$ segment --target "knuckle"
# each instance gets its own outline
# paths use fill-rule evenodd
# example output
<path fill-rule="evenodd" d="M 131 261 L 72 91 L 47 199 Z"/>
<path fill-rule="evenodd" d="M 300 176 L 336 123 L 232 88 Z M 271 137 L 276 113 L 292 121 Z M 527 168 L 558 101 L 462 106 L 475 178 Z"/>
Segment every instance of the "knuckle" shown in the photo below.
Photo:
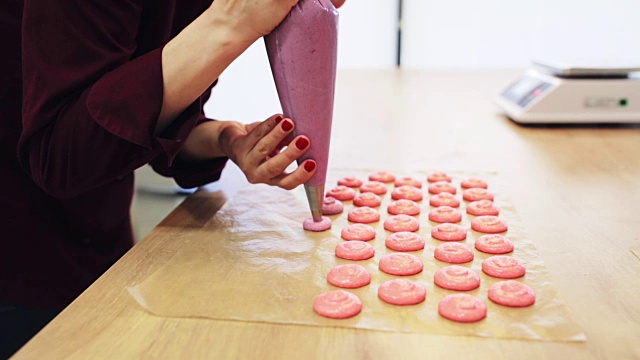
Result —
<path fill-rule="evenodd" d="M 256 148 L 255 149 L 261 156 L 265 157 L 272 152 L 272 150 L 270 146 L 269 146 L 264 142 L 260 142 L 256 144 Z"/>
<path fill-rule="evenodd" d="M 270 179 L 275 177 L 281 174 L 283 170 L 278 166 L 274 164 L 266 164 L 265 167 L 265 171 L 268 176 Z"/>
<path fill-rule="evenodd" d="M 293 146 L 289 146 L 285 151 L 281 152 L 280 156 L 281 156 L 289 163 L 291 163 L 297 159 L 304 153 Z"/>
<path fill-rule="evenodd" d="M 271 131 L 271 128 L 266 125 L 262 124 L 260 124 L 260 125 L 254 128 L 249 134 L 253 137 L 254 141 L 258 141 Z"/>
<path fill-rule="evenodd" d="M 246 177 L 249 183 L 252 184 L 256 184 L 260 183 L 260 179 L 254 174 L 252 173 L 248 173 L 250 174 L 246 174 Z"/>
<path fill-rule="evenodd" d="M 281 187 L 285 189 L 286 190 L 291 190 L 297 187 L 302 184 L 307 180 L 309 180 L 305 176 L 298 171 L 295 171 L 289 176 L 283 182 Z"/>

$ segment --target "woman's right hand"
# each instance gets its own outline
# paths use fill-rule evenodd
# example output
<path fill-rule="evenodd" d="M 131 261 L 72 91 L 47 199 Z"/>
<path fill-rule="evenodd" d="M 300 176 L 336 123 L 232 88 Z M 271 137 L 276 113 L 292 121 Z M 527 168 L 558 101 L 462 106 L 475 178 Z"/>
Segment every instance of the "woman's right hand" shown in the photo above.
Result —
<path fill-rule="evenodd" d="M 259 38 L 268 34 L 280 23 L 298 2 L 298 0 L 215 0 L 210 8 L 211 16 L 216 18 L 218 22 L 225 24 L 230 32 L 238 36 L 238 40 L 252 43 Z"/>
<path fill-rule="evenodd" d="M 298 2 L 298 0 L 215 0 L 211 6 L 212 16 L 217 16 L 219 20 L 229 25 L 229 30 L 246 40 L 252 43 L 259 38 L 269 34 L 286 16 Z M 335 7 L 338 8 L 344 4 L 346 0 L 331 0 Z"/>

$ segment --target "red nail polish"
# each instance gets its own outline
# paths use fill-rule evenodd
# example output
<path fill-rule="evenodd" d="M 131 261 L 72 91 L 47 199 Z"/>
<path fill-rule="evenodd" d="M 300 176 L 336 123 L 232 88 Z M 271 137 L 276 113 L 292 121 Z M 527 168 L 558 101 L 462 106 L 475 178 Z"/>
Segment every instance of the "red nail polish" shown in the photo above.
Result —
<path fill-rule="evenodd" d="M 283 119 L 283 116 L 279 115 L 275 117 L 275 122 L 276 124 L 280 123 Z"/>
<path fill-rule="evenodd" d="M 287 132 L 293 129 L 293 123 L 291 121 L 287 120 L 286 120 L 281 123 L 282 130 L 283 130 Z"/>
<path fill-rule="evenodd" d="M 316 167 L 316 165 L 315 161 L 309 160 L 310 161 L 306 161 L 304 165 L 304 169 L 308 172 L 309 172 L 313 171 Z"/>
<path fill-rule="evenodd" d="M 297 140 L 296 139 L 295 145 L 299 150 L 303 150 L 304 149 L 309 145 L 309 141 L 305 138 L 302 138 L 302 137 Z"/>

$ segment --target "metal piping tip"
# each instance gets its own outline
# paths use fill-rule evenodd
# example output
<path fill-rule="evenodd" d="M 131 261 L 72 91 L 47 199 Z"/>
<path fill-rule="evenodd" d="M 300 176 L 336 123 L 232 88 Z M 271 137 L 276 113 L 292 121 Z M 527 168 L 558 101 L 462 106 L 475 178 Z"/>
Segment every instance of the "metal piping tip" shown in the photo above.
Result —
<path fill-rule="evenodd" d="M 309 204 L 313 220 L 316 222 L 322 221 L 322 206 L 324 197 L 324 193 L 325 185 L 321 185 L 313 186 L 304 185 L 305 190 L 306 194 Z"/>

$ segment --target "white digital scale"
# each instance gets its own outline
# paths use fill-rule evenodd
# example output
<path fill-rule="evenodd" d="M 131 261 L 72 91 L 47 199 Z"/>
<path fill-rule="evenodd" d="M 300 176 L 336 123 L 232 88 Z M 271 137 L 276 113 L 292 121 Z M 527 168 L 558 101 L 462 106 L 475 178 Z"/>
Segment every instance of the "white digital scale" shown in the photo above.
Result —
<path fill-rule="evenodd" d="M 497 97 L 496 102 L 505 112 L 507 116 L 516 122 L 525 124 L 580 123 L 640 123 L 640 67 L 628 66 L 619 67 L 609 66 L 580 66 L 568 63 L 534 62 L 524 75 L 512 83 Z"/>

